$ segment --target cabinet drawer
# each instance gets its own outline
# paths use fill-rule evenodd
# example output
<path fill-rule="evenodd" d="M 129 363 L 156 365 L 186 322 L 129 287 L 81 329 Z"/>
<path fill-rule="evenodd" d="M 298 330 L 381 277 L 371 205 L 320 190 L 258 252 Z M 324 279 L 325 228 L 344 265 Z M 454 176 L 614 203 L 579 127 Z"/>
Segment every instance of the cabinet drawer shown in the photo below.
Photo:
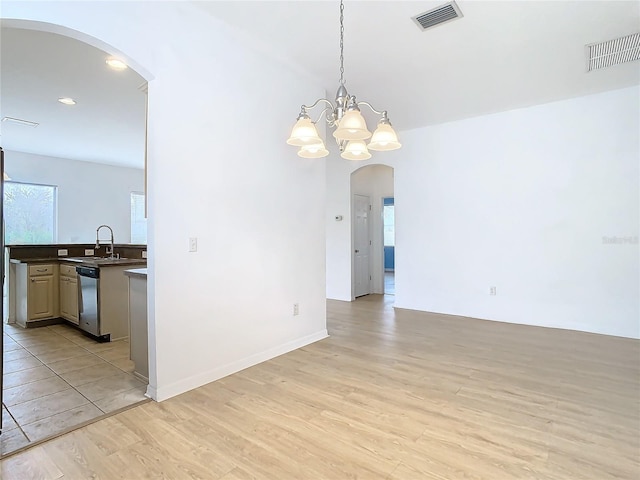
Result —
<path fill-rule="evenodd" d="M 29 265 L 29 276 L 52 275 L 54 270 L 53 265 L 49 264 L 41 264 L 39 265 Z"/>
<path fill-rule="evenodd" d="M 66 265 L 62 264 L 64 265 L 60 265 L 60 274 L 64 276 L 76 277 L 76 269 L 75 265 Z"/>

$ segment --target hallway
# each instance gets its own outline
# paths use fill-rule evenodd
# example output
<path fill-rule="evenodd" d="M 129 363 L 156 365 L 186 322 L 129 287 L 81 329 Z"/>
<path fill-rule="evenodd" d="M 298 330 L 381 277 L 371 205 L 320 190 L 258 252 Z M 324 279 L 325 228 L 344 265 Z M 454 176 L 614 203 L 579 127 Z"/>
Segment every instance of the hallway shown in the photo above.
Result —
<path fill-rule="evenodd" d="M 395 271 L 384 271 L 384 293 L 387 295 L 395 295 Z"/>

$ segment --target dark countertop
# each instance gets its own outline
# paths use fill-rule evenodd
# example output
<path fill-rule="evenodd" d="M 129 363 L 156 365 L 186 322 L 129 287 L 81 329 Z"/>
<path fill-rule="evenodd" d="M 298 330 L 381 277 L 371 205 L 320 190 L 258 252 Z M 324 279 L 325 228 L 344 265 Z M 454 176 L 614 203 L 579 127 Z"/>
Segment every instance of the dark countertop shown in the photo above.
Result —
<path fill-rule="evenodd" d="M 4 247 L 11 248 L 66 248 L 82 246 L 87 245 L 90 249 L 96 242 L 90 244 L 88 243 L 73 243 L 43 244 L 8 244 Z M 145 244 L 136 244 L 118 243 L 114 243 L 114 247 L 146 248 L 148 246 Z"/>
<path fill-rule="evenodd" d="M 13 259 L 10 260 L 11 263 L 29 263 L 38 264 L 55 262 L 60 263 L 69 263 L 76 264 L 80 266 L 100 267 L 121 266 L 146 265 L 148 260 L 140 258 L 127 258 L 113 259 L 97 257 L 49 257 L 47 258 L 35 258 Z"/>
<path fill-rule="evenodd" d="M 146 265 L 147 259 L 117 258 L 85 257 L 68 257 L 63 261 L 75 263 L 84 266 L 100 267 L 117 266 L 142 265 Z"/>
<path fill-rule="evenodd" d="M 10 259 L 10 263 L 17 263 L 15 264 L 24 263 L 46 263 L 57 262 L 65 257 L 40 257 L 39 258 L 35 258 L 13 259 L 15 258 Z"/>

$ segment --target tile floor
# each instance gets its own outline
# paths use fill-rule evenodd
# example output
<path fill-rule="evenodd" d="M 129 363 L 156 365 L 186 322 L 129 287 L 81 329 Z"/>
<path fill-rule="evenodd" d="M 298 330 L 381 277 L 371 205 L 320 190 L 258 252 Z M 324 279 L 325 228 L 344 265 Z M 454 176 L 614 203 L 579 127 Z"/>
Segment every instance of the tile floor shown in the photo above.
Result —
<path fill-rule="evenodd" d="M 116 410 L 145 400 L 146 385 L 132 375 L 133 363 L 129 358 L 129 341 L 98 343 L 69 325 L 58 325 L 28 329 L 3 323 L 4 359 L 2 422 L 3 428 L 0 437 L 0 457 L 29 444 Z"/>

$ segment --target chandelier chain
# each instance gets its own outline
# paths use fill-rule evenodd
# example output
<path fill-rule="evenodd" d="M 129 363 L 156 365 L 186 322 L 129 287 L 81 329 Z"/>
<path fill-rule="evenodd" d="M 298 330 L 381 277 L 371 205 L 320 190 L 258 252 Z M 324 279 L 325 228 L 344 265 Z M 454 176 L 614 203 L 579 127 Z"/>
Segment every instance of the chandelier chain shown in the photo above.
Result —
<path fill-rule="evenodd" d="M 344 46 L 344 4 L 342 0 L 341 0 L 340 5 L 340 85 L 345 85 L 344 74 L 344 52 L 343 54 Z"/>

